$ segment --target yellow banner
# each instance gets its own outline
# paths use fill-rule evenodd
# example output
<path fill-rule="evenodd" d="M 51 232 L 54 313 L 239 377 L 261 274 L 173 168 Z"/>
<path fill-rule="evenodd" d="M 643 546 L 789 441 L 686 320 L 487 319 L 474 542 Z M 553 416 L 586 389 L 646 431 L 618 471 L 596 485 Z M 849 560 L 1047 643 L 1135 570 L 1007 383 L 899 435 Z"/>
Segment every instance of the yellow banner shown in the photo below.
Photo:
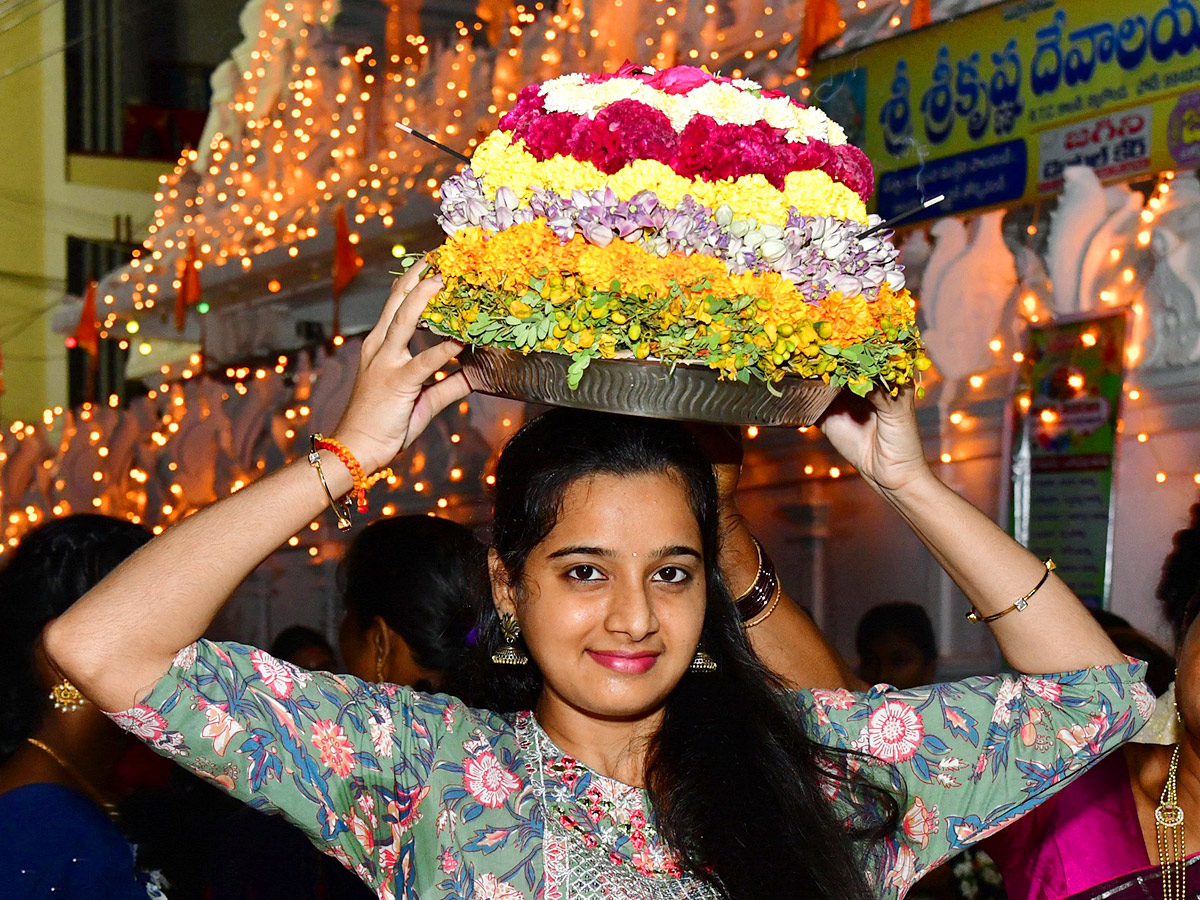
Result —
<path fill-rule="evenodd" d="M 887 218 L 941 192 L 949 199 L 926 213 L 926 217 L 1003 204 L 1059 191 L 1066 166 L 1090 165 L 1103 180 L 1125 179 L 1159 170 L 1200 165 L 1200 15 L 1192 0 L 1020 0 L 983 9 L 954 21 L 921 29 L 813 66 L 813 101 L 844 126 L 851 140 L 866 150 L 877 170 L 877 210 Z"/>

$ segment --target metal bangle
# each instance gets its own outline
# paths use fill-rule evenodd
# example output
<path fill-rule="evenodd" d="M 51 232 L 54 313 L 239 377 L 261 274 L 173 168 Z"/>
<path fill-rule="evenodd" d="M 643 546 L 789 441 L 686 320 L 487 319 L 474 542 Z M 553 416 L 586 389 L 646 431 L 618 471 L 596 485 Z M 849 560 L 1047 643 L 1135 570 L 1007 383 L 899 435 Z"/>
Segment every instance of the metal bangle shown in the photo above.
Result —
<path fill-rule="evenodd" d="M 340 506 L 333 496 L 323 472 L 318 448 L 313 447 L 308 455 L 308 462 L 315 469 L 328 500 L 329 505 L 337 517 L 337 526 L 340 531 L 348 531 L 351 527 L 350 513 L 351 503 L 347 500 Z"/>
<path fill-rule="evenodd" d="M 782 594 L 781 586 L 777 582 L 773 597 L 769 606 L 757 616 L 743 623 L 743 627 L 747 629 L 754 627 L 760 624 L 772 615 L 781 600 Z"/>
<path fill-rule="evenodd" d="M 1043 586 L 1056 566 L 1052 558 L 1047 558 L 1043 563 L 1045 571 L 1041 578 L 1033 588 L 1010 606 L 996 613 L 985 616 L 973 605 L 966 615 L 967 620 L 973 623 L 990 623 L 1014 611 L 1021 612 L 1028 606 L 1028 602 Z"/>
<path fill-rule="evenodd" d="M 761 615 L 771 602 L 779 586 L 778 577 L 772 562 L 759 541 L 752 536 L 758 555 L 758 568 L 754 582 L 748 590 L 738 597 L 735 602 L 743 624 Z"/>

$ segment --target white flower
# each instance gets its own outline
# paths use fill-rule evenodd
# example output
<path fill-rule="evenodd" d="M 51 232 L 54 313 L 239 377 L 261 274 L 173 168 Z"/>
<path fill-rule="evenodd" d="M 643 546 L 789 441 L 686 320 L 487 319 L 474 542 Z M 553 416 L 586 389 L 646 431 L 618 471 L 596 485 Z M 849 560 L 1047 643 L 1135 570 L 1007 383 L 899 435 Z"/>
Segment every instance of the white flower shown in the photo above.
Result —
<path fill-rule="evenodd" d="M 289 697 L 293 688 L 293 680 L 291 667 L 263 651 L 256 649 L 249 654 L 253 667 L 263 681 L 277 697 L 283 699 Z"/>
<path fill-rule="evenodd" d="M 368 724 L 369 733 L 374 748 L 378 756 L 391 759 L 393 753 L 393 737 L 395 733 L 395 726 L 389 711 L 381 707 L 376 709 L 376 715 L 370 718 Z"/>
<path fill-rule="evenodd" d="M 493 873 L 484 872 L 476 875 L 474 883 L 475 888 L 473 900 L 525 900 L 524 895 L 514 887 L 498 879 Z"/>
<path fill-rule="evenodd" d="M 192 643 L 179 651 L 174 657 L 172 662 L 172 666 L 179 669 L 191 669 L 196 663 L 198 652 L 197 643 Z"/>
<path fill-rule="evenodd" d="M 1002 682 L 996 696 L 993 717 L 993 721 L 1002 725 L 1007 725 L 1011 722 L 1012 714 L 1012 703 L 1022 696 L 1022 687 L 1018 681 L 1005 677 Z"/>

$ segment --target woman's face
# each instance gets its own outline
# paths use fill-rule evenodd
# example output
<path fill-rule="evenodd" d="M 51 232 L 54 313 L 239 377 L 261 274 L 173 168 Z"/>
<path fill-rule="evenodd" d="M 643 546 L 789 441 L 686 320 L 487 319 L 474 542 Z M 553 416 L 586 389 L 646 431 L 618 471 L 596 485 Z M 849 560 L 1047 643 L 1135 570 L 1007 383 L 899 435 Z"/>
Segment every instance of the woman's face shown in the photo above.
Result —
<path fill-rule="evenodd" d="M 493 584 L 498 610 L 517 613 L 525 643 L 544 677 L 542 704 L 563 704 L 592 717 L 636 719 L 657 712 L 689 666 L 695 654 L 704 620 L 706 589 L 701 533 L 680 480 L 665 474 L 622 476 L 602 474 L 580 479 L 567 489 L 556 526 L 528 557 L 520 591 L 511 590 L 494 563 Z"/>

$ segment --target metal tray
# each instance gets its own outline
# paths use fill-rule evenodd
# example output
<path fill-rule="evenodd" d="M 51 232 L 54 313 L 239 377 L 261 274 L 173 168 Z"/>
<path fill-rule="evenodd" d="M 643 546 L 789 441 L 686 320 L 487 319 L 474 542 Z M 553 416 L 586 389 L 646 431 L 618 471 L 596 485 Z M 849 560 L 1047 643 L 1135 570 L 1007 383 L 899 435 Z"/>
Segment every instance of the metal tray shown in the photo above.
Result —
<path fill-rule="evenodd" d="M 814 424 L 841 389 L 818 380 L 787 376 L 775 386 L 783 396 L 773 396 L 759 380 L 746 383 L 719 380 L 717 372 L 704 366 L 678 364 L 673 371 L 660 362 L 629 359 L 594 359 L 574 391 L 568 385 L 569 356 L 550 352 L 534 352 L 527 355 L 503 348 L 483 346 L 464 350 L 458 358 L 470 386 L 479 392 L 530 402 L 658 418 L 736 425 L 801 426 Z"/>

